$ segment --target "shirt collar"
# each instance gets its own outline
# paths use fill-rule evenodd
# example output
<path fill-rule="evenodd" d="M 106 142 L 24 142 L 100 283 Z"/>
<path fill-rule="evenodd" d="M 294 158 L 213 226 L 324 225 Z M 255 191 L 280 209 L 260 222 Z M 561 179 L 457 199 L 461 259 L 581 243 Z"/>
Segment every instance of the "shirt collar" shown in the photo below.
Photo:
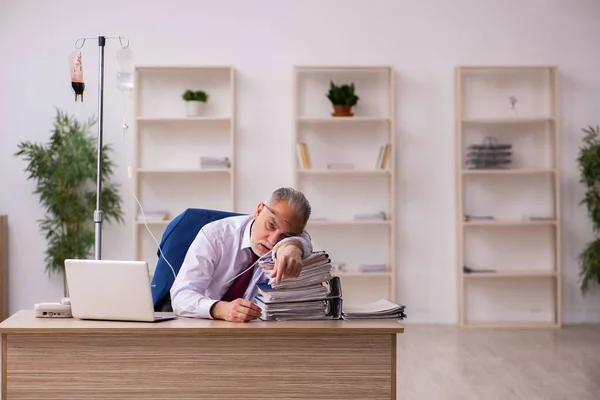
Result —
<path fill-rule="evenodd" d="M 254 218 L 252 218 L 246 225 L 244 229 L 243 236 L 242 235 L 241 249 L 251 248 L 251 239 L 250 235 L 251 231 L 251 228 L 254 222 Z"/>

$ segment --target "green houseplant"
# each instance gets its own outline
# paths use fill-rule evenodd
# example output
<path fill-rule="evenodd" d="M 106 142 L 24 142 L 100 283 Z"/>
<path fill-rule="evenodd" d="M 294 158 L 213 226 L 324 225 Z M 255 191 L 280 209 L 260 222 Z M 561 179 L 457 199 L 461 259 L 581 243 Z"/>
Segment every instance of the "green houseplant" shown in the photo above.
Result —
<path fill-rule="evenodd" d="M 40 144 L 27 141 L 20 142 L 15 156 L 22 157 L 27 163 L 25 171 L 29 174 L 27 180 L 33 180 L 37 183 L 33 194 L 38 194 L 40 202 L 45 211 L 45 215 L 39 222 L 41 230 L 45 235 L 47 242 L 46 259 L 46 271 L 50 276 L 54 273 L 61 273 L 63 277 L 63 289 L 66 297 L 68 293 L 64 272 L 64 259 L 69 258 L 85 259 L 89 257 L 95 241 L 95 232 L 93 216 L 96 205 L 97 156 L 96 137 L 87 131 L 97 122 L 95 118 L 82 122 L 57 109 L 51 137 L 47 144 Z M 114 163 L 110 160 L 111 147 L 104 144 L 102 156 L 102 208 L 105 222 L 123 222 L 122 201 L 119 195 L 117 185 L 109 181 L 113 173 Z"/>
<path fill-rule="evenodd" d="M 332 116 L 344 116 L 342 117 L 354 116 L 351 111 L 352 107 L 356 105 L 359 99 L 359 98 L 355 93 L 355 87 L 354 83 L 337 85 L 332 80 L 330 83 L 330 88 L 326 96 L 332 104 L 334 109 Z"/>
<path fill-rule="evenodd" d="M 200 115 L 201 105 L 207 102 L 209 98 L 208 94 L 206 92 L 199 90 L 194 91 L 188 89 L 182 94 L 182 98 L 186 103 L 186 113 L 188 117 L 192 117 Z"/>
<path fill-rule="evenodd" d="M 580 182 L 584 184 L 586 188 L 585 195 L 580 204 L 585 204 L 587 208 L 588 214 L 592 221 L 593 231 L 597 236 L 600 231 L 600 128 L 590 126 L 582 131 L 586 134 L 577 159 L 580 172 Z M 596 237 L 595 239 L 587 243 L 578 258 L 580 269 L 581 290 L 584 294 L 594 286 L 600 285 L 600 237 Z"/>

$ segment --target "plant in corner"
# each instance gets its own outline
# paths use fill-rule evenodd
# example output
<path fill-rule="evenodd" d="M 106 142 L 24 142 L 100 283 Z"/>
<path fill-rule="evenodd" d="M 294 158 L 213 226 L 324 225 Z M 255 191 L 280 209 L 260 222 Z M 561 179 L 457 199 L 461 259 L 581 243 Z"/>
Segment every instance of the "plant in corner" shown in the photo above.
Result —
<path fill-rule="evenodd" d="M 332 116 L 340 116 L 344 117 L 353 116 L 351 111 L 352 107 L 356 105 L 359 99 L 359 98 L 355 93 L 355 87 L 354 83 L 337 85 L 332 80 L 330 83 L 330 89 L 326 95 L 332 104 L 334 109 Z"/>
<path fill-rule="evenodd" d="M 580 172 L 580 182 L 585 184 L 586 188 L 585 195 L 580 204 L 584 204 L 587 206 L 588 214 L 592 221 L 593 231 L 597 236 L 600 231 L 600 128 L 590 126 L 582 131 L 587 135 L 583 138 L 584 145 L 580 147 L 579 155 L 577 160 Z M 600 237 L 596 237 L 596 239 L 588 243 L 579 256 L 580 271 L 579 276 L 581 280 L 580 287 L 583 294 L 589 291 L 592 286 L 600 286 Z"/>
<path fill-rule="evenodd" d="M 93 216 L 96 204 L 97 154 L 96 137 L 87 131 L 97 122 L 94 117 L 83 123 L 57 109 L 50 141 L 45 145 L 26 141 L 20 142 L 15 156 L 22 157 L 28 163 L 25 170 L 29 175 L 27 179 L 36 181 L 34 193 L 39 195 L 39 200 L 45 211 L 45 216 L 39 222 L 41 230 L 45 235 L 47 242 L 46 259 L 46 271 L 50 276 L 54 273 L 61 273 L 63 277 L 63 289 L 66 297 L 68 293 L 64 271 L 64 260 L 68 258 L 84 259 L 89 257 L 95 240 L 95 231 Z M 114 164 L 110 158 L 111 147 L 104 144 L 102 156 L 102 208 L 105 222 L 123 222 L 122 201 L 119 195 L 117 185 L 108 181 L 113 173 Z"/>
<path fill-rule="evenodd" d="M 200 112 L 201 103 L 206 103 L 209 97 L 206 92 L 199 90 L 195 91 L 187 89 L 182 95 L 182 99 L 186 102 L 186 113 L 188 117 L 199 116 Z"/>

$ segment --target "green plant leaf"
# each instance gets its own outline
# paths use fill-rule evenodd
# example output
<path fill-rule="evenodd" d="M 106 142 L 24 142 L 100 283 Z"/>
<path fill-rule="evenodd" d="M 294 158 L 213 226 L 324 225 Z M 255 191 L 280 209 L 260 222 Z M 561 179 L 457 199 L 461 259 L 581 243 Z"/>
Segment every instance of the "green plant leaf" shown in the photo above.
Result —
<path fill-rule="evenodd" d="M 330 87 L 328 93 L 326 93 L 326 97 L 331 101 L 332 105 L 353 106 L 357 104 L 359 97 L 355 93 L 355 87 L 354 83 L 349 84 L 345 84 L 338 86 L 332 81 L 330 81 Z"/>
<path fill-rule="evenodd" d="M 182 95 L 182 99 L 185 101 L 196 101 L 207 102 L 209 97 L 207 93 L 203 91 L 199 90 L 195 91 L 187 89 Z"/>
<path fill-rule="evenodd" d="M 64 259 L 69 258 L 89 258 L 95 239 L 95 231 L 93 216 L 96 205 L 97 155 L 96 134 L 89 131 L 97 122 L 94 116 L 82 122 L 57 108 L 50 139 L 44 144 L 23 141 L 18 144 L 18 151 L 14 154 L 26 162 L 25 171 L 28 179 L 35 182 L 34 194 L 38 195 L 40 204 L 46 214 L 38 221 L 40 230 L 47 242 L 45 261 L 45 271 L 50 275 L 57 273 L 64 273 Z M 105 144 L 102 155 L 103 162 L 102 169 L 103 176 L 102 207 L 106 222 L 123 222 L 122 201 L 119 194 L 117 185 L 111 182 L 113 171 L 115 165 L 111 158 L 112 148 Z"/>
<path fill-rule="evenodd" d="M 583 145 L 580 146 L 577 161 L 580 174 L 580 182 L 584 184 L 586 188 L 583 199 L 580 201 L 580 205 L 585 204 L 588 215 L 592 222 L 593 231 L 596 234 L 600 233 L 600 126 L 592 127 L 591 125 L 581 130 L 586 134 L 583 140 Z M 600 285 L 600 238 L 597 239 L 587 244 L 578 257 L 580 269 L 579 275 L 581 292 L 585 294 L 592 288 Z"/>

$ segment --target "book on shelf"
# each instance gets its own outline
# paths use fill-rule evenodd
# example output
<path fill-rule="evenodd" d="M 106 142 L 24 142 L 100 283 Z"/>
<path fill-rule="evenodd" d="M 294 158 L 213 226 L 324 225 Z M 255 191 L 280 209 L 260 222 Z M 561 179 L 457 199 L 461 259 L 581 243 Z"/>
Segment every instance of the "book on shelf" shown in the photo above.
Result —
<path fill-rule="evenodd" d="M 375 167 L 375 169 L 385 169 L 391 155 L 391 143 L 388 143 L 380 147 L 378 158 Z"/>
<path fill-rule="evenodd" d="M 300 166 L 304 169 L 310 169 L 313 167 L 312 166 L 306 143 L 300 142 L 301 143 L 297 143 L 297 152 L 299 160 Z"/>
<path fill-rule="evenodd" d="M 351 170 L 355 168 L 353 163 L 331 163 L 329 164 L 328 164 L 327 168 L 331 170 Z"/>
<path fill-rule="evenodd" d="M 338 277 L 333 277 L 331 273 L 332 267 L 328 254 L 323 251 L 317 251 L 303 260 L 303 268 L 298 278 L 287 278 L 277 284 L 274 278 L 270 278 L 268 282 L 257 284 L 257 294 L 253 300 L 262 310 L 260 319 L 280 321 L 289 320 L 306 320 L 341 319 L 342 302 L 341 285 Z M 274 266 L 274 261 L 270 256 L 258 262 L 263 268 L 270 269 Z"/>
<path fill-rule="evenodd" d="M 387 220 L 388 218 L 387 213 L 382 211 L 374 213 L 365 213 L 355 214 L 354 217 L 355 220 Z"/>
<path fill-rule="evenodd" d="M 380 300 L 364 304 L 356 305 L 347 305 L 343 307 L 342 318 L 346 320 L 367 319 L 393 319 L 404 320 L 406 317 L 405 310 L 405 306 L 387 299 L 380 299 Z"/>
<path fill-rule="evenodd" d="M 474 268 L 467 266 L 463 266 L 463 273 L 468 273 L 466 274 L 473 273 L 495 273 L 498 272 L 494 269 L 480 269 Z"/>
<path fill-rule="evenodd" d="M 387 272 L 389 269 L 387 264 L 383 263 L 375 263 L 373 264 L 359 264 L 359 268 L 358 268 L 360 272 L 368 273 L 373 272 Z"/>
<path fill-rule="evenodd" d="M 200 159 L 200 165 L 202 169 L 226 169 L 230 168 L 231 164 L 229 157 L 210 157 L 202 156 Z"/>

